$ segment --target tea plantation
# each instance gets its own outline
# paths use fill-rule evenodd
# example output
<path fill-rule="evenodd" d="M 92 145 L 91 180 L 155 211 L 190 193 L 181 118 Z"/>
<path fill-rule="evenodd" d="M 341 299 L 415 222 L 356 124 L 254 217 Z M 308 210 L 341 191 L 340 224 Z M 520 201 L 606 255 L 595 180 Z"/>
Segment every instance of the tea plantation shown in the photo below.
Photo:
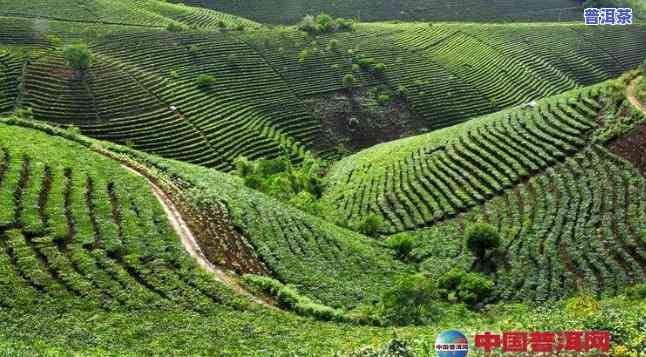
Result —
<path fill-rule="evenodd" d="M 461 330 L 468 338 L 471 356 L 485 356 L 474 336 L 487 331 L 609 331 L 609 346 L 595 346 L 610 357 L 641 357 L 646 349 L 643 320 L 646 315 L 646 94 L 646 30 L 639 5 L 634 3 L 635 23 L 627 26 L 583 26 L 581 1 L 553 0 L 538 2 L 501 0 L 368 2 L 362 1 L 168 1 L 152 0 L 30 1 L 0 0 L 0 355 L 98 355 L 337 356 L 435 356 L 435 339 L 442 330 Z"/>

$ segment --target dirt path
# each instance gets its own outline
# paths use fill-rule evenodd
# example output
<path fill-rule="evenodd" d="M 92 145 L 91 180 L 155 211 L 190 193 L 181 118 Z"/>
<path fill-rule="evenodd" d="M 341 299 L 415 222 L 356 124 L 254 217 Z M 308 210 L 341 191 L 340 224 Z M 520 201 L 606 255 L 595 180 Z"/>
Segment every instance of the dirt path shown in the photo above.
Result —
<path fill-rule="evenodd" d="M 228 286 L 238 294 L 245 296 L 254 302 L 270 308 L 276 308 L 272 304 L 255 296 L 243 288 L 236 279 L 232 277 L 220 268 L 212 264 L 205 256 L 191 231 L 176 206 L 164 191 L 140 172 L 122 163 L 122 167 L 133 174 L 144 178 L 148 183 L 153 193 L 161 204 L 165 212 L 172 227 L 180 238 L 183 245 L 186 250 L 198 263 L 201 267 L 211 274 L 218 280 Z"/>
<path fill-rule="evenodd" d="M 646 107 L 644 107 L 640 101 L 636 96 L 635 91 L 636 83 L 643 77 L 641 76 L 636 78 L 630 83 L 626 89 L 626 97 L 635 108 L 639 109 L 642 113 L 646 114 Z"/>

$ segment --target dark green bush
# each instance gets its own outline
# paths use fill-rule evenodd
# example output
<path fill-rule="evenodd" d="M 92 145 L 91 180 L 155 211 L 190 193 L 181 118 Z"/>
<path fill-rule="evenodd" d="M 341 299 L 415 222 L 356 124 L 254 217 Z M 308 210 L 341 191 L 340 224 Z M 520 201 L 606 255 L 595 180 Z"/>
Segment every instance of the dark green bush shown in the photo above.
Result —
<path fill-rule="evenodd" d="M 71 45 L 65 46 L 63 53 L 64 58 L 68 66 L 76 70 L 80 71 L 84 71 L 90 68 L 92 64 L 93 58 L 92 52 L 89 49 L 86 44 L 75 44 Z"/>
<path fill-rule="evenodd" d="M 355 85 L 356 81 L 354 75 L 350 74 L 346 74 L 343 78 L 343 86 L 348 89 L 353 87 Z"/>
<path fill-rule="evenodd" d="M 403 260 L 408 260 L 411 258 L 411 254 L 416 245 L 416 240 L 414 236 L 404 233 L 390 237 L 385 242 L 388 248 L 393 249 L 398 259 Z"/>
<path fill-rule="evenodd" d="M 384 106 L 388 105 L 391 101 L 391 97 L 390 96 L 385 94 L 382 94 L 377 97 L 377 101 L 380 105 Z"/>
<path fill-rule="evenodd" d="M 373 213 L 370 213 L 360 221 L 356 229 L 357 231 L 361 233 L 369 236 L 376 237 L 380 231 L 384 228 L 385 223 L 382 217 Z"/>
<path fill-rule="evenodd" d="M 466 247 L 478 258 L 484 258 L 487 251 L 493 250 L 498 248 L 500 244 L 500 237 L 496 229 L 490 225 L 482 223 L 478 223 L 467 228 L 465 238 Z"/>
<path fill-rule="evenodd" d="M 199 88 L 204 89 L 210 89 L 215 82 L 216 81 L 214 77 L 210 75 L 202 74 L 195 79 L 196 84 Z"/>
<path fill-rule="evenodd" d="M 321 13 L 315 17 L 308 15 L 303 18 L 298 26 L 299 30 L 306 32 L 312 35 L 319 34 L 331 33 L 339 31 L 351 31 L 353 28 L 353 23 L 351 20 L 341 19 L 335 19 L 329 15 L 324 13 Z"/>
<path fill-rule="evenodd" d="M 638 284 L 633 286 L 626 288 L 625 293 L 626 296 L 631 299 L 636 300 L 641 300 L 646 299 L 646 284 Z"/>
<path fill-rule="evenodd" d="M 458 269 L 453 269 L 438 279 L 438 293 L 442 299 L 451 302 L 455 302 L 464 303 L 472 307 L 484 302 L 490 297 L 493 291 L 494 285 L 493 281 L 481 274 L 468 272 Z"/>
<path fill-rule="evenodd" d="M 386 65 L 383 63 L 376 63 L 373 67 L 373 69 L 375 72 L 380 74 L 385 72 L 386 68 Z"/>
<path fill-rule="evenodd" d="M 170 32 L 182 32 L 187 30 L 188 29 L 185 25 L 173 22 L 172 22 L 167 25 L 166 30 Z"/>
<path fill-rule="evenodd" d="M 404 325 L 408 325 L 412 324 L 417 325 L 426 323 L 431 320 L 433 313 L 433 305 L 434 301 L 437 297 L 435 285 L 432 280 L 422 275 L 418 274 L 404 277 L 397 281 L 394 286 L 383 294 L 381 301 L 381 317 L 385 323 L 389 324 Z"/>

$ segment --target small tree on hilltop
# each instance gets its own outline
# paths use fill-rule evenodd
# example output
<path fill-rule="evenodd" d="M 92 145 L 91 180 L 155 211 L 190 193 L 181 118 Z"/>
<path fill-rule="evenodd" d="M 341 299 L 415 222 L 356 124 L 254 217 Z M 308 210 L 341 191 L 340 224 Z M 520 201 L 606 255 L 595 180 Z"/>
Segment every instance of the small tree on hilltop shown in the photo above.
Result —
<path fill-rule="evenodd" d="M 93 56 L 89 48 L 84 44 L 72 44 L 74 45 L 69 45 L 64 48 L 63 55 L 66 62 L 69 67 L 80 72 L 83 74 L 92 66 Z"/>

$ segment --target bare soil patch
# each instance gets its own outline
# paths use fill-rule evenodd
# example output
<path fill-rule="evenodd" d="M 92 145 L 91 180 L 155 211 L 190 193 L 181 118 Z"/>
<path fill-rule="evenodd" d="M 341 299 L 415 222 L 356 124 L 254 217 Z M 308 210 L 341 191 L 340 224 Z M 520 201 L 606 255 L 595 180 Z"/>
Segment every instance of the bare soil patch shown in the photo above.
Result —
<path fill-rule="evenodd" d="M 615 154 L 625 159 L 630 162 L 639 170 L 641 174 L 646 176 L 646 124 L 640 124 L 628 133 L 615 140 L 609 145 L 609 149 Z"/>

